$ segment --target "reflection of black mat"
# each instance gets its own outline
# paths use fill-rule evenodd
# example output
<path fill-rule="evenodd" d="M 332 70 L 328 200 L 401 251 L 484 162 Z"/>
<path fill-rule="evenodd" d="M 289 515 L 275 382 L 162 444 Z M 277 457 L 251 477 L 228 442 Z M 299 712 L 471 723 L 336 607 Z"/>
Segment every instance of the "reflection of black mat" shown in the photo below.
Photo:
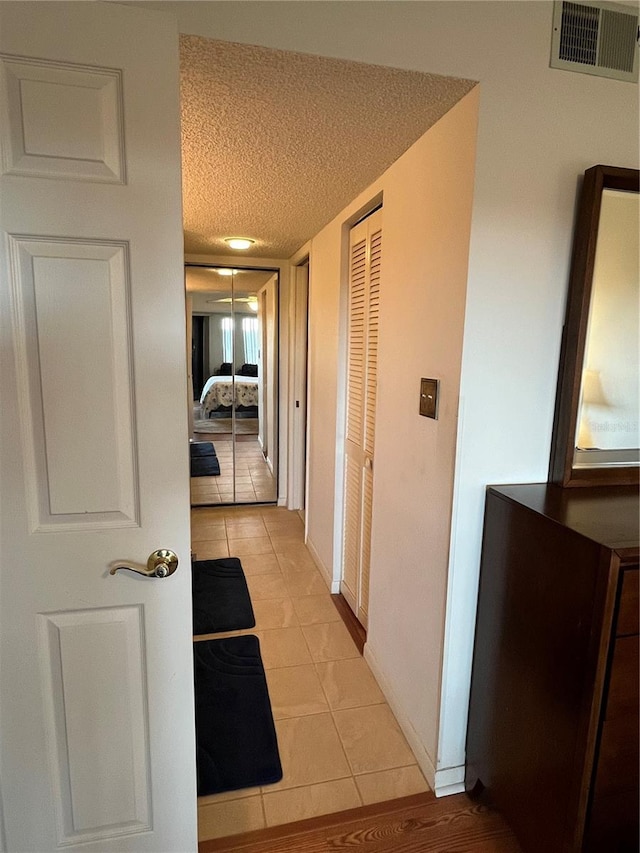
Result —
<path fill-rule="evenodd" d="M 202 457 L 191 458 L 190 471 L 191 477 L 214 476 L 220 475 L 220 466 L 217 457 L 213 456 L 202 456 Z"/>
<path fill-rule="evenodd" d="M 232 557 L 213 560 L 194 561 L 192 566 L 193 633 L 197 635 L 250 628 L 255 626 L 255 619 L 245 577 L 242 568 L 240 560 Z"/>
<path fill-rule="evenodd" d="M 191 458 L 203 456 L 217 456 L 213 442 L 207 441 L 203 441 L 201 442 L 194 442 L 190 443 L 190 454 Z"/>
<path fill-rule="evenodd" d="M 198 795 L 201 796 L 278 782 L 282 777 L 282 771 L 265 675 L 261 660 L 258 639 L 253 634 L 194 643 Z"/>
<path fill-rule="evenodd" d="M 212 442 L 195 442 L 190 444 L 190 477 L 215 476 L 220 475 L 220 467 L 214 446 Z"/>

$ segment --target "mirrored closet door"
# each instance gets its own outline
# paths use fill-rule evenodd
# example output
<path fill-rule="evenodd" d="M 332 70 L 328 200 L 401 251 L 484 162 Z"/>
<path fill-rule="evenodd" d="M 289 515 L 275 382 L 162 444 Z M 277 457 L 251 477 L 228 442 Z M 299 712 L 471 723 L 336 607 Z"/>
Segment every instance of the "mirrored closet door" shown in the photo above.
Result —
<path fill-rule="evenodd" d="M 189 327 L 190 410 L 191 505 L 245 504 L 277 501 L 277 429 L 278 271 L 259 269 L 243 269 L 219 266 L 186 265 L 187 318 Z"/>

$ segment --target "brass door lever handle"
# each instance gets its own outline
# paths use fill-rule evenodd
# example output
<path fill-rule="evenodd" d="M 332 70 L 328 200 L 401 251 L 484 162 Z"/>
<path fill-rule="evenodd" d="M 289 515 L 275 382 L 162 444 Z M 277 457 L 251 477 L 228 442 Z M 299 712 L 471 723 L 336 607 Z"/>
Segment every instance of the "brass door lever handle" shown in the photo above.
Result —
<path fill-rule="evenodd" d="M 120 570 L 129 570 L 147 577 L 153 577 L 162 578 L 167 577 L 175 572 L 178 566 L 178 558 L 175 552 L 167 549 L 160 549 L 155 551 L 149 556 L 146 569 L 141 566 L 127 565 L 113 565 L 110 569 L 110 574 L 113 575 Z"/>

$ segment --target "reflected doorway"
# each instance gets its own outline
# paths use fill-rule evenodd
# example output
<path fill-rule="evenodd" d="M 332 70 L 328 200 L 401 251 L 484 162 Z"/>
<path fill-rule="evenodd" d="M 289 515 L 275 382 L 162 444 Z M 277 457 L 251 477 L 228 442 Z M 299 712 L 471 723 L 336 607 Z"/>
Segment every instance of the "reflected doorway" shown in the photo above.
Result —
<path fill-rule="evenodd" d="M 246 269 L 216 265 L 187 264 L 185 270 L 189 351 L 191 486 L 191 505 L 196 506 L 277 502 L 277 461 L 278 271 L 271 269 Z"/>

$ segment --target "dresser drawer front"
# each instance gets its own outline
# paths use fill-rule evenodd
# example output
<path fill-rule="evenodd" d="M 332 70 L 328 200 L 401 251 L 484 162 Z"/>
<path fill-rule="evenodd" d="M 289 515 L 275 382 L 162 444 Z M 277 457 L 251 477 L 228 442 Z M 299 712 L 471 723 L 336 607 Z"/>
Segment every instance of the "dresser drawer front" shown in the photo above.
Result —
<path fill-rule="evenodd" d="M 639 841 L 638 812 L 638 789 L 600 797 L 594 801 L 588 820 L 583 851 L 587 853 L 637 853 Z"/>
<path fill-rule="evenodd" d="M 638 634 L 640 629 L 640 599 L 639 595 L 640 579 L 640 570 L 636 567 L 624 570 L 622 577 L 622 587 L 615 635 L 620 636 Z"/>
<path fill-rule="evenodd" d="M 614 794 L 637 790 L 639 785 L 640 742 L 637 713 L 614 720 L 603 722 L 594 787 L 594 796 L 596 800 Z"/>
<path fill-rule="evenodd" d="M 614 653 L 611 667 L 609 687 L 604 716 L 604 720 L 614 720 L 637 712 L 640 700 L 640 678 L 639 674 L 640 662 L 640 638 L 636 636 L 620 637 L 615 640 Z"/>

